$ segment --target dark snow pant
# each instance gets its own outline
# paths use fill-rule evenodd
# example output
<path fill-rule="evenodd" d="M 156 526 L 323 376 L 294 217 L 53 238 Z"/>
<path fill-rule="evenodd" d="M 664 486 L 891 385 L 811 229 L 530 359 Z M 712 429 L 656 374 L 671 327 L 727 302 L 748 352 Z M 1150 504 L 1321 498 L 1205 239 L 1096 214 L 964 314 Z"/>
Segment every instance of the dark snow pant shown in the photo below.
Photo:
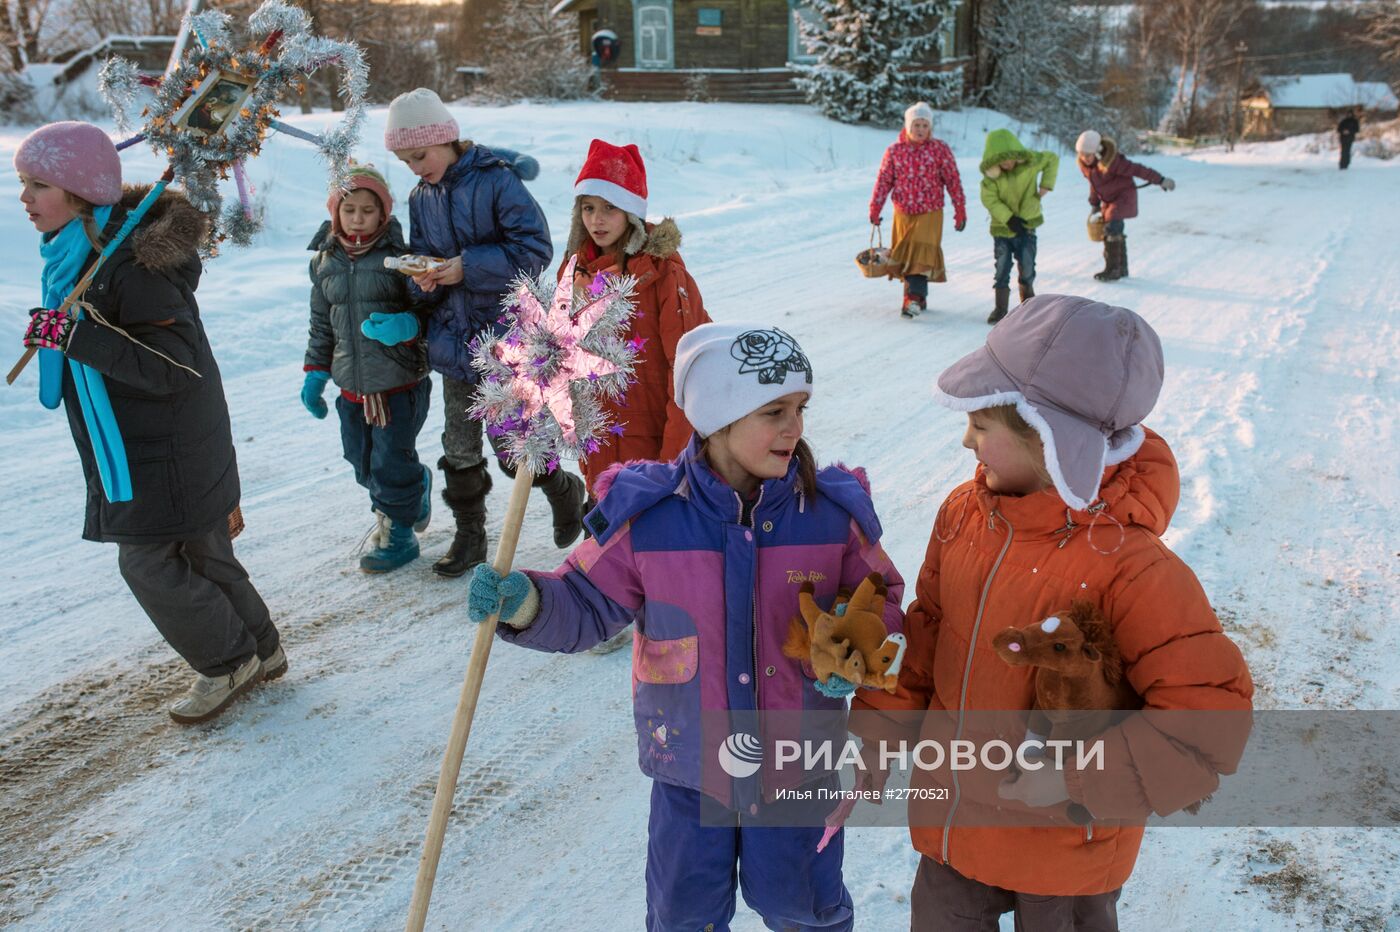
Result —
<path fill-rule="evenodd" d="M 340 420 L 344 458 L 352 465 L 357 483 L 368 490 L 374 508 L 398 524 L 412 524 L 419 518 L 425 475 L 416 450 L 416 439 L 426 419 L 431 400 L 431 379 L 424 378 L 410 389 L 386 395 L 384 401 L 389 414 L 389 425 L 376 428 L 365 421 L 363 404 L 354 403 L 342 396 L 337 397 L 336 404 Z"/>
<path fill-rule="evenodd" d="M 646 928 L 651 932 L 725 932 L 736 911 L 736 882 L 746 904 L 761 916 L 767 928 L 775 930 L 852 930 L 854 906 L 842 880 L 844 830 L 837 832 L 820 855 L 815 851 L 824 827 L 764 826 L 733 815 L 734 825 L 713 824 L 701 818 L 701 794 L 694 790 L 653 781 L 646 874 L 647 892 Z M 836 803 L 825 803 L 827 811 Z"/>
<path fill-rule="evenodd" d="M 1342 171 L 1348 169 L 1351 159 L 1351 153 L 1353 142 L 1353 138 L 1347 137 L 1342 137 L 1340 141 L 1340 156 L 1339 167 Z"/>
<path fill-rule="evenodd" d="M 1120 237 L 1124 235 L 1125 231 L 1125 221 L 1120 219 L 1106 221 L 1104 229 L 1105 237 L 1116 236 Z"/>
<path fill-rule="evenodd" d="M 1122 889 L 1103 894 L 1082 896 L 1053 896 L 1018 893 L 966 878 L 950 867 L 923 855 L 920 860 L 911 896 L 911 932 L 996 932 L 1001 914 L 1014 910 L 1014 928 L 1019 932 L 1115 932 L 1118 928 L 1116 905 Z"/>
<path fill-rule="evenodd" d="M 904 280 L 907 295 L 920 300 L 926 300 L 928 293 L 928 277 L 925 275 L 907 275 Z"/>
<path fill-rule="evenodd" d="M 130 589 L 163 637 L 197 672 L 210 677 L 231 674 L 255 653 L 267 659 L 279 646 L 279 636 L 264 602 L 235 556 L 226 525 L 222 524 L 198 538 L 175 542 L 146 544 L 119 543 L 119 569 Z"/>
<path fill-rule="evenodd" d="M 473 384 L 443 375 L 444 429 L 442 436 L 443 458 L 451 468 L 459 470 L 470 469 L 484 461 L 483 444 L 483 422 L 469 417 L 467 413 L 474 401 L 475 388 Z M 501 440 L 487 435 L 492 449 L 499 453 Z"/>
<path fill-rule="evenodd" d="M 1034 232 L 1028 230 L 1010 237 L 994 237 L 995 280 L 994 288 L 1009 288 L 1013 258 L 1017 266 L 1019 283 L 1029 286 L 1033 284 L 1036 272 L 1035 264 L 1036 260 L 1037 240 Z"/>

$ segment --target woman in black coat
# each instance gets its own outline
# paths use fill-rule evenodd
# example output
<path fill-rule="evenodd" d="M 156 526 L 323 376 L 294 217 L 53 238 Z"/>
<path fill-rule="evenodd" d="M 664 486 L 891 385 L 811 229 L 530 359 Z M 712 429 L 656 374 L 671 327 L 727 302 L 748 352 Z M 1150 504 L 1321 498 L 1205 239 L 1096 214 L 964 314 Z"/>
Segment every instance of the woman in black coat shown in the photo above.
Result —
<path fill-rule="evenodd" d="M 161 634 L 198 673 L 193 686 L 169 710 L 176 722 L 189 723 L 212 719 L 248 688 L 286 672 L 286 659 L 267 608 L 233 553 L 231 538 L 240 490 L 227 406 L 220 377 L 193 295 L 202 271 L 197 249 L 208 237 L 208 220 L 181 194 L 167 190 L 97 272 L 83 296 L 83 315 L 57 310 L 71 285 L 63 275 L 81 278 L 149 189 L 120 189 L 120 162 L 109 138 L 97 127 L 69 122 L 42 127 L 25 140 L 14 158 L 23 186 L 21 199 L 43 240 L 45 307 L 34 310 L 24 343 L 41 351 L 41 399 L 55 407 L 59 388 L 88 484 L 84 539 L 118 544 L 120 572 Z"/>

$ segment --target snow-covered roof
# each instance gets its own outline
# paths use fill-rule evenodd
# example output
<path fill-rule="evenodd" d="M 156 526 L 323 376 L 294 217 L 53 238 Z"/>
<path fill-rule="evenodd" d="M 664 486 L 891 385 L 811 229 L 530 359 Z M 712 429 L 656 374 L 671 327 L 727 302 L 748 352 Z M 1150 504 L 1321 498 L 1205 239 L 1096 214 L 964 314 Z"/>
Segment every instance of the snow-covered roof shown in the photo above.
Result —
<path fill-rule="evenodd" d="M 1397 108 L 1397 99 L 1389 87 L 1382 82 L 1358 82 L 1348 73 L 1330 73 L 1326 74 L 1265 76 L 1260 80 L 1267 90 L 1273 108 L 1334 108 L 1359 105 L 1372 109 L 1393 110 Z"/>

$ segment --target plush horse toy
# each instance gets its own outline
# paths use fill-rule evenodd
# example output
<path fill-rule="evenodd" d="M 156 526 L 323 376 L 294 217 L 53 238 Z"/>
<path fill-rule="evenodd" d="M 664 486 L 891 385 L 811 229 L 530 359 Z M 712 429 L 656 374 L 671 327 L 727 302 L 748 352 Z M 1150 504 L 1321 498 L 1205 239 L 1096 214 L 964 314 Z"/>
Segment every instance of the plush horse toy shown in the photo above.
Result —
<path fill-rule="evenodd" d="M 830 612 L 823 612 L 813 599 L 814 587 L 810 582 L 803 584 L 798 596 L 800 616 L 792 619 L 783 652 L 788 657 L 810 663 L 817 680 L 817 689 L 825 695 L 840 695 L 840 691 L 828 692 L 828 677 L 835 674 L 856 685 L 894 693 L 907 641 L 903 634 L 888 634 L 883 618 L 886 588 L 880 574 L 870 574 L 854 591 L 840 590 Z"/>
<path fill-rule="evenodd" d="M 1068 740 L 1087 739 L 1103 732 L 1116 720 L 1115 710 L 1137 710 L 1143 702 L 1123 677 L 1122 662 L 1108 622 L 1091 602 L 1079 601 L 1065 611 L 1023 628 L 1008 628 L 995 635 L 992 644 L 998 655 L 1009 665 L 1035 667 L 1034 696 L 1029 731 L 1037 737 Z"/>
<path fill-rule="evenodd" d="M 1035 694 L 1026 739 L 1087 740 L 1103 732 L 1130 711 L 1142 708 L 1143 700 L 1124 679 L 1122 661 L 1109 623 L 1093 603 L 1082 601 L 1073 603 L 1069 609 L 1023 628 L 1008 628 L 995 635 L 992 644 L 998 655 L 1009 665 L 1035 667 Z M 1084 807 L 1072 803 L 1069 814 L 1072 820 L 1084 824 L 1091 820 Z M 1188 812 L 1197 813 L 1205 799 L 1186 807 Z"/>

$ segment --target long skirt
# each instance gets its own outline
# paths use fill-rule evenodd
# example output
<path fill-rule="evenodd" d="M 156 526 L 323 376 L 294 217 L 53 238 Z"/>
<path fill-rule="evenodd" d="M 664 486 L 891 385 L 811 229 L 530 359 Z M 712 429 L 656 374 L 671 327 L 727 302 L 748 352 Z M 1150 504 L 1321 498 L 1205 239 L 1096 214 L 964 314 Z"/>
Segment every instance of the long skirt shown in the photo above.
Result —
<path fill-rule="evenodd" d="M 944 212 L 940 210 L 911 215 L 896 211 L 894 212 L 889 278 L 904 278 L 910 275 L 925 275 L 930 282 L 946 282 L 946 272 L 941 244 Z"/>

